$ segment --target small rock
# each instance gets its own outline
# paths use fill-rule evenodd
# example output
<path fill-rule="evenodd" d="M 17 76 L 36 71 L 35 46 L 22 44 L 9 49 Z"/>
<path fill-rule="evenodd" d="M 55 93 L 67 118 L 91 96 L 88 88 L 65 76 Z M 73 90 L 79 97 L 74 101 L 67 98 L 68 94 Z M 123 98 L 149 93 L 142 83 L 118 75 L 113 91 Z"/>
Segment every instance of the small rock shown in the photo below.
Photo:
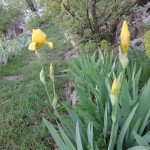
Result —
<path fill-rule="evenodd" d="M 76 57 L 77 57 L 77 53 L 75 49 L 71 49 L 73 50 L 69 50 L 66 54 L 65 52 L 64 60 L 68 60 L 69 58 L 73 56 Z"/>
<path fill-rule="evenodd" d="M 71 101 L 72 99 L 72 106 L 76 105 L 77 101 L 78 101 L 77 98 L 77 92 L 75 91 L 74 90 L 71 96 L 72 97 Z"/>
<path fill-rule="evenodd" d="M 142 21 L 145 25 L 150 24 L 150 15 L 146 18 L 142 20 L 144 21 Z"/>
<path fill-rule="evenodd" d="M 137 33 L 137 29 L 135 27 L 131 27 L 130 29 L 130 33 L 131 37 L 130 36 L 131 40 L 132 40 L 136 38 Z"/>
<path fill-rule="evenodd" d="M 130 42 L 130 47 L 133 49 L 138 49 L 142 51 L 144 51 L 143 38 L 142 37 L 140 38 L 135 39 Z"/>

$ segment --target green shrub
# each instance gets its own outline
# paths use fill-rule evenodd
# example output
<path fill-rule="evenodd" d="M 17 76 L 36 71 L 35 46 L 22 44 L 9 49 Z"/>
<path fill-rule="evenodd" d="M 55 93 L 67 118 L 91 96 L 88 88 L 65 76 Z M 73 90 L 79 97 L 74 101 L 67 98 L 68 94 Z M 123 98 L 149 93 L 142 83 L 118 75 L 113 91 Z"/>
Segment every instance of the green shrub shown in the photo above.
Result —
<path fill-rule="evenodd" d="M 41 12 L 43 13 L 40 15 L 36 12 L 31 12 L 33 13 L 29 13 L 26 20 L 27 20 L 27 27 L 30 29 L 41 27 L 43 25 L 45 25 L 49 23 L 50 21 L 50 17 L 49 13 L 45 12 Z"/>
<path fill-rule="evenodd" d="M 111 49 L 110 42 L 109 42 L 106 40 L 102 40 L 100 43 L 101 49 L 102 51 L 108 53 L 110 50 Z"/>
<path fill-rule="evenodd" d="M 89 1 L 84 0 L 82 1 L 74 0 L 68 1 L 70 0 L 65 1 L 65 2 L 61 0 L 56 1 L 52 0 L 40 0 L 46 7 L 48 13 L 49 11 L 53 19 L 54 17 L 56 22 L 56 20 L 64 23 L 67 28 L 67 32 L 71 33 L 74 37 L 78 43 L 88 43 L 90 40 L 98 45 L 99 45 L 100 41 L 104 39 L 111 41 L 113 40 L 113 34 L 116 28 L 118 20 L 119 20 L 122 13 L 128 10 L 129 10 L 133 3 L 129 0 L 125 0 L 121 2 L 119 0 L 113 1 L 115 0 L 104 1 L 106 0 L 97 1 L 93 1 L 95 0 Z M 62 7 L 63 5 L 63 9 L 62 11 Z"/>
<path fill-rule="evenodd" d="M 97 50 L 97 44 L 94 42 L 90 40 L 90 41 L 85 44 L 80 44 L 77 49 L 79 50 L 83 49 L 81 50 L 88 52 L 93 52 L 96 48 Z"/>
<path fill-rule="evenodd" d="M 0 21 L 0 33 L 1 33 L 11 24 L 17 21 L 18 21 L 18 19 L 20 15 L 22 10 L 20 9 L 22 4 L 21 4 L 19 0 L 14 0 L 12 1 L 8 1 L 10 2 L 6 1 L 6 2 L 0 1 L 0 16 L 1 14 Z M 4 3 L 7 3 L 7 5 L 4 5 Z"/>
<path fill-rule="evenodd" d="M 62 150 L 71 149 L 83 150 L 90 149 L 96 150 L 101 149 L 106 149 L 109 143 L 112 127 L 112 113 L 113 109 L 111 104 L 110 95 L 110 86 L 114 77 L 118 77 L 122 70 L 118 61 L 113 61 L 113 57 L 109 56 L 109 55 L 104 58 L 100 51 L 91 56 L 86 55 L 88 54 L 81 53 L 76 59 L 70 60 L 69 65 L 69 73 L 71 77 L 75 80 L 76 85 L 75 90 L 77 91 L 78 97 L 79 102 L 73 110 L 68 107 L 69 106 L 64 105 L 68 114 L 66 115 L 60 115 L 56 110 L 55 113 L 59 120 L 60 124 L 58 124 L 59 134 L 53 126 L 48 121 L 44 119 L 44 122 L 48 128 L 52 136 L 57 144 Z M 132 69 L 128 67 L 125 73 L 125 78 L 122 78 L 122 87 L 120 93 L 120 101 L 117 116 L 117 120 L 114 127 L 113 138 L 113 144 L 117 150 L 124 149 L 134 150 L 143 149 L 148 150 L 150 146 L 150 125 L 149 121 L 150 117 L 150 105 L 149 101 L 150 93 L 149 91 L 150 87 L 150 80 L 143 86 L 141 91 L 139 91 L 139 83 L 141 72 L 141 67 L 138 71 L 136 68 L 136 64 Z"/>
<path fill-rule="evenodd" d="M 143 51 L 131 49 L 128 54 L 129 60 L 130 60 L 129 63 L 130 63 L 129 66 L 132 71 L 133 68 L 135 63 L 137 65 L 137 69 L 139 69 L 141 67 L 142 72 L 140 77 L 139 86 L 141 90 L 145 84 L 146 84 L 149 79 L 150 75 L 150 59 L 148 57 Z"/>

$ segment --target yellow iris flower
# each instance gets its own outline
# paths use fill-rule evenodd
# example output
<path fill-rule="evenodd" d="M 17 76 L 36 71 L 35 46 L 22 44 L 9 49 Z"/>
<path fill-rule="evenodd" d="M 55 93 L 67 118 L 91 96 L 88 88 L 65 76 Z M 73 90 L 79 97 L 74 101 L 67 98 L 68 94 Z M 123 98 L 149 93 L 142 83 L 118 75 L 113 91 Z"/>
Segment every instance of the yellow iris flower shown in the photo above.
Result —
<path fill-rule="evenodd" d="M 120 38 L 121 44 L 121 48 L 123 53 L 127 53 L 129 48 L 130 38 L 130 34 L 128 29 L 128 25 L 126 20 L 124 20 L 121 31 Z"/>
<path fill-rule="evenodd" d="M 114 95 L 116 95 L 118 92 L 118 82 L 116 78 L 115 78 L 112 85 L 111 93 Z"/>
<path fill-rule="evenodd" d="M 50 77 L 53 82 L 54 82 L 55 76 L 54 75 L 54 71 L 52 63 L 50 65 Z"/>
<path fill-rule="evenodd" d="M 54 75 L 54 71 L 52 63 L 50 65 L 50 74 Z"/>
<path fill-rule="evenodd" d="M 35 29 L 37 30 L 33 29 L 32 32 L 32 41 L 29 45 L 28 49 L 32 51 L 34 51 L 38 49 L 39 49 L 42 44 L 46 44 L 51 48 L 53 48 L 53 43 L 46 40 L 46 34 L 42 31 L 39 29 Z"/>

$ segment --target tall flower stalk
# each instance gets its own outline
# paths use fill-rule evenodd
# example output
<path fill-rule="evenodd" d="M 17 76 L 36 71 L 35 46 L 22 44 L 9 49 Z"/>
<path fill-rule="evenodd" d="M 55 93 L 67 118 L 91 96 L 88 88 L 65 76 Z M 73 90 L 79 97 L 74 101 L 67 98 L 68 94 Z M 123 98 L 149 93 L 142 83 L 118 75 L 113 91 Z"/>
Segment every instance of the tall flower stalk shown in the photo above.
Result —
<path fill-rule="evenodd" d="M 121 31 L 120 38 L 120 42 L 121 46 L 119 46 L 119 58 L 123 68 L 123 70 L 117 82 L 117 79 L 114 79 L 114 81 L 112 85 L 111 99 L 112 107 L 112 123 L 111 134 L 109 143 L 108 148 L 108 150 L 113 150 L 115 142 L 114 143 L 115 128 L 117 124 L 118 116 L 118 112 L 119 106 L 121 95 L 122 87 L 126 70 L 126 68 L 128 65 L 128 58 L 127 56 L 129 47 L 130 39 L 130 34 L 128 28 L 127 22 L 128 21 L 124 20 Z"/>
<path fill-rule="evenodd" d="M 51 104 L 52 102 L 48 89 L 46 81 L 46 76 L 44 66 L 42 57 L 40 53 L 39 53 L 41 45 L 43 44 L 47 44 L 52 50 L 53 46 L 53 43 L 46 40 L 46 34 L 42 31 L 39 29 L 33 29 L 32 32 L 32 40 L 30 44 L 29 45 L 28 49 L 32 51 L 35 51 L 35 53 L 39 59 L 40 64 L 42 69 L 40 73 L 40 79 L 41 81 L 44 85 L 48 98 L 50 102 Z"/>
<path fill-rule="evenodd" d="M 57 96 L 55 88 L 55 80 L 54 71 L 52 63 L 50 65 L 50 77 L 52 81 L 53 85 L 53 89 L 54 97 L 52 102 L 52 106 L 54 110 L 56 110 L 57 100 Z"/>
<path fill-rule="evenodd" d="M 40 57 L 40 62 L 43 74 L 43 77 L 44 81 L 46 80 L 45 70 L 44 67 L 42 57 Z M 50 95 L 48 91 L 47 83 L 45 82 L 44 82 L 43 82 L 46 92 L 47 95 L 50 102 L 51 104 L 52 101 L 50 97 Z M 40 78 L 41 80 L 41 75 Z"/>

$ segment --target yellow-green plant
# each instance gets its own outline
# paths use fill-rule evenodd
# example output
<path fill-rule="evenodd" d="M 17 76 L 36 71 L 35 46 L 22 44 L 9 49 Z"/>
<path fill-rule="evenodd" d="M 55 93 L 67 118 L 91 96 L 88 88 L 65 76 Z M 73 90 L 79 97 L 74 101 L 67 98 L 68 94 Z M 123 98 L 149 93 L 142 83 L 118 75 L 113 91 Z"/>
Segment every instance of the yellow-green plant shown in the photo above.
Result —
<path fill-rule="evenodd" d="M 44 118 L 44 122 L 49 131 L 59 148 L 63 150 L 69 149 L 81 150 L 79 149 L 88 150 L 90 149 L 95 150 L 106 149 L 109 144 L 110 140 L 110 135 L 112 128 L 113 120 L 112 122 L 113 114 L 116 119 L 114 130 L 111 135 L 113 137 L 112 144 L 116 146 L 113 148 L 117 150 L 124 149 L 135 150 L 139 150 L 143 149 L 148 150 L 149 146 L 150 138 L 150 130 L 149 126 L 150 112 L 150 105 L 149 101 L 150 93 L 150 79 L 145 85 L 141 91 L 139 91 L 139 82 L 141 70 L 136 71 L 136 66 L 132 71 L 127 67 L 128 72 L 126 72 L 126 76 L 124 76 L 122 83 L 122 89 L 120 86 L 122 75 L 118 76 L 116 70 L 122 73 L 122 67 L 120 71 L 117 63 L 110 63 L 111 59 L 102 57 L 104 56 L 99 54 L 99 58 L 96 54 L 89 56 L 81 52 L 78 58 L 72 59 L 69 63 L 69 70 L 67 70 L 76 84 L 76 91 L 78 95 L 77 98 L 79 102 L 76 104 L 75 108 L 71 108 L 63 104 L 68 114 L 63 114 L 55 113 L 59 121 L 58 127 L 56 130 L 54 126 L 45 119 Z M 117 101 L 113 101 L 111 94 L 117 96 Z M 118 104 L 118 111 L 115 117 L 115 109 Z M 116 77 L 113 85 L 112 83 L 112 77 Z M 120 92 L 120 99 L 118 102 L 118 95 Z M 108 86 L 112 84 L 112 89 Z"/>
<path fill-rule="evenodd" d="M 75 111 L 70 109 L 66 105 L 65 107 L 71 119 L 68 120 L 69 116 L 62 116 L 58 114 L 57 115 L 62 125 L 58 124 L 61 137 L 57 132 L 52 125 L 48 121 L 44 119 L 44 122 L 49 130 L 49 131 L 56 142 L 62 150 L 66 149 L 70 150 L 70 145 L 72 149 L 80 150 L 83 149 L 85 150 L 90 149 L 95 150 L 102 149 L 97 145 L 98 137 L 97 133 L 102 134 L 103 132 L 104 139 L 104 143 L 108 146 L 108 150 L 113 150 L 115 145 L 117 150 L 125 149 L 134 150 L 142 149 L 149 150 L 150 134 L 149 124 L 150 114 L 150 108 L 149 98 L 150 94 L 149 90 L 150 86 L 150 80 L 139 94 L 138 87 L 141 69 L 136 73 L 136 67 L 132 70 L 129 71 L 128 65 L 129 61 L 127 56 L 130 39 L 126 21 L 124 21 L 122 29 L 121 38 L 125 42 L 121 42 L 121 48 L 119 49 L 120 57 L 119 57 L 122 67 L 119 71 L 119 76 L 118 79 L 115 72 L 116 60 L 112 65 L 110 59 L 106 61 L 102 54 L 98 57 L 96 62 L 96 53 L 90 57 L 90 60 L 85 54 L 84 57 L 80 54 L 77 62 L 73 61 L 70 65 L 70 72 L 76 81 L 76 90 L 79 97 L 79 101 L 80 105 L 76 105 Z M 89 130 L 86 135 L 86 130 L 91 122 L 93 123 L 92 132 L 91 137 Z M 114 76 L 115 78 L 111 89 L 109 85 L 111 81 L 111 76 Z M 107 61 L 111 64 L 112 68 L 109 68 Z M 76 124 L 76 130 L 74 130 L 74 124 Z M 107 93 L 106 86 L 107 84 L 108 91 Z M 127 79 L 125 78 L 127 73 Z M 106 81 L 106 85 L 103 82 Z M 107 70 L 108 67 L 110 70 Z"/>
<path fill-rule="evenodd" d="M 149 31 L 145 34 L 144 39 L 144 43 L 146 51 L 147 56 L 150 58 L 150 30 L 147 30 Z"/>
<path fill-rule="evenodd" d="M 110 42 L 109 42 L 106 40 L 102 40 L 100 43 L 101 50 L 105 52 L 109 52 L 111 48 L 110 46 Z"/>
<path fill-rule="evenodd" d="M 39 59 L 41 66 L 42 69 L 40 73 L 40 79 L 41 81 L 44 85 L 48 98 L 50 102 L 54 109 L 56 106 L 57 100 L 57 96 L 55 91 L 54 80 L 54 73 L 53 68 L 51 63 L 50 67 L 50 78 L 52 79 L 53 85 L 54 95 L 54 99 L 53 101 L 51 100 L 47 85 L 46 81 L 46 77 L 44 69 L 43 59 L 39 51 L 40 51 L 40 48 L 42 44 L 46 44 L 51 48 L 53 48 L 53 43 L 46 40 L 46 34 L 42 31 L 39 29 L 33 29 L 32 32 L 32 40 L 30 44 L 29 45 L 28 49 L 32 51 L 35 51 L 35 53 Z"/>
<path fill-rule="evenodd" d="M 64 104 L 65 110 L 69 113 L 65 115 L 60 115 L 56 109 L 55 113 L 61 124 L 58 124 L 61 136 L 57 132 L 53 125 L 44 118 L 44 122 L 48 129 L 50 133 L 56 142 L 57 145 L 63 150 L 72 150 L 70 149 L 80 150 L 80 148 L 84 150 L 92 148 L 93 150 L 97 150 L 105 145 L 101 145 L 97 141 L 103 137 L 99 136 L 103 129 L 104 111 L 105 100 L 106 101 L 108 97 L 108 93 L 107 89 L 105 85 L 105 80 L 106 74 L 111 74 L 112 66 L 115 67 L 115 63 L 113 64 L 112 56 L 109 55 L 105 58 L 99 49 L 99 52 L 95 52 L 91 57 L 83 53 L 80 53 L 79 57 L 75 59 L 69 61 L 70 70 L 66 70 L 74 80 L 75 77 L 77 85 L 76 88 L 80 102 L 80 105 L 76 105 L 75 111 L 68 106 Z M 89 94 L 95 95 L 96 102 L 93 101 L 93 97 Z M 84 84 L 85 82 L 85 86 L 83 86 Z"/>
<path fill-rule="evenodd" d="M 127 66 L 129 61 L 128 60 L 127 54 L 128 52 L 130 40 L 130 34 L 128 28 L 127 22 L 128 21 L 124 20 L 121 31 L 120 38 L 120 42 L 121 46 L 119 48 L 119 58 L 123 68 L 123 70 L 120 74 L 119 81 L 116 80 L 118 79 L 115 79 L 113 84 L 112 87 L 111 101 L 113 102 L 112 104 L 112 110 L 113 108 L 112 115 L 112 124 L 110 140 L 108 147 L 108 150 L 110 150 L 114 149 L 114 145 L 115 143 L 113 142 L 114 138 L 115 127 L 117 123 L 118 116 L 118 112 L 120 100 L 121 93 L 124 77 L 126 69 Z M 114 94 L 115 96 L 115 103 L 112 101 L 114 101 Z M 113 92 L 116 91 L 118 92 Z M 119 87 L 118 85 L 119 83 Z"/>
<path fill-rule="evenodd" d="M 52 42 L 48 42 L 46 39 L 46 34 L 42 31 L 39 29 L 35 29 L 37 30 L 33 29 L 32 32 L 32 41 L 29 45 L 28 49 L 32 51 L 38 51 L 40 48 L 42 44 L 46 44 L 51 48 L 53 48 L 53 43 Z"/>
<path fill-rule="evenodd" d="M 52 63 L 50 65 L 50 77 L 52 81 L 53 85 L 53 89 L 54 97 L 52 104 L 53 109 L 56 110 L 57 100 L 57 96 L 55 88 L 55 80 L 54 71 Z"/>

